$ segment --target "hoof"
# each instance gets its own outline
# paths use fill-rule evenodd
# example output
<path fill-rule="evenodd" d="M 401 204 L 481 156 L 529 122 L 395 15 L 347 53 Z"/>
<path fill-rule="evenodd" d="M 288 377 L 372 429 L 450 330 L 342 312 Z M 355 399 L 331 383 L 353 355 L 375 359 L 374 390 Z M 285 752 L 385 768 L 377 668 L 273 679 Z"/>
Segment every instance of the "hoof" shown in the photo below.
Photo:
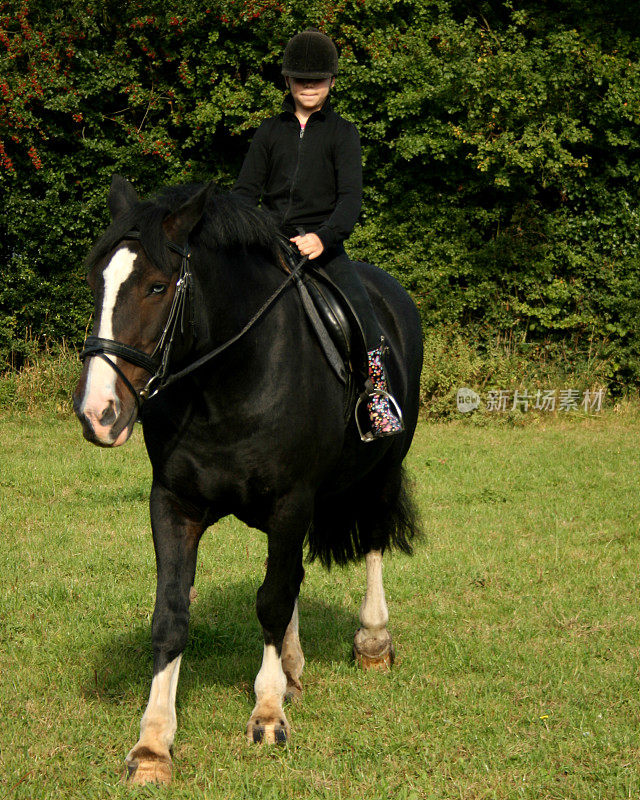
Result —
<path fill-rule="evenodd" d="M 274 720 L 260 719 L 259 714 L 249 720 L 246 733 L 248 742 L 252 744 L 259 743 L 282 745 L 286 744 L 290 734 L 290 729 L 286 718 L 282 714 L 278 719 Z"/>
<path fill-rule="evenodd" d="M 301 701 L 302 697 L 302 686 L 299 681 L 288 678 L 287 685 L 284 697 L 284 702 L 289 703 L 296 703 Z"/>
<path fill-rule="evenodd" d="M 287 703 L 292 703 L 290 704 L 301 702 L 302 696 L 302 690 L 295 686 L 288 686 L 284 698 L 284 702 Z"/>
<path fill-rule="evenodd" d="M 374 670 L 387 671 L 391 669 L 395 656 L 394 650 L 390 634 L 385 631 L 386 636 L 379 639 L 365 638 L 363 630 L 359 629 L 354 637 L 353 656 L 356 664 L 364 670 Z"/>
<path fill-rule="evenodd" d="M 371 670 L 388 671 L 391 669 L 394 659 L 394 653 L 393 648 L 383 655 L 377 657 L 373 657 L 362 654 L 356 652 L 354 647 L 354 658 L 358 666 L 361 667 L 364 671 Z"/>
<path fill-rule="evenodd" d="M 127 768 L 127 777 L 126 782 L 131 785 L 144 785 L 148 783 L 167 785 L 171 783 L 172 775 L 172 762 L 169 756 L 160 755 L 147 748 L 142 748 L 137 752 L 129 755 L 126 760 Z"/>

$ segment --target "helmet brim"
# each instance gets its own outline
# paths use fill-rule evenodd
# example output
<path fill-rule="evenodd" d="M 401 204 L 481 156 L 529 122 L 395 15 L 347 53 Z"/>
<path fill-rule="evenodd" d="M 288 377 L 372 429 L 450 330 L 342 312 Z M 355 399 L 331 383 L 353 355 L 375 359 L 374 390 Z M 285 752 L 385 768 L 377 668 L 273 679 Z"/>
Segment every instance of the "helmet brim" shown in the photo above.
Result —
<path fill-rule="evenodd" d="M 282 69 L 282 75 L 286 77 L 290 77 L 298 79 L 323 80 L 324 79 L 335 77 L 335 74 L 331 72 L 307 72 L 292 70 L 288 70 Z"/>

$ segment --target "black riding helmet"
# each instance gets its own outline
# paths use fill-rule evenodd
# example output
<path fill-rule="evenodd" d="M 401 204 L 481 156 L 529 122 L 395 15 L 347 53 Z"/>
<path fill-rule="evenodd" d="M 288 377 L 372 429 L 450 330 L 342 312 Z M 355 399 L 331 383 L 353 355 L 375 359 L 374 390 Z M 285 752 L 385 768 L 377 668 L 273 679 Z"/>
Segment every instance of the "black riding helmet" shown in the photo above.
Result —
<path fill-rule="evenodd" d="M 307 78 L 317 80 L 334 77 L 338 71 L 338 52 L 332 40 L 315 28 L 309 28 L 290 39 L 285 49 L 283 58 L 282 73 L 285 77 L 291 77 L 299 79 Z"/>

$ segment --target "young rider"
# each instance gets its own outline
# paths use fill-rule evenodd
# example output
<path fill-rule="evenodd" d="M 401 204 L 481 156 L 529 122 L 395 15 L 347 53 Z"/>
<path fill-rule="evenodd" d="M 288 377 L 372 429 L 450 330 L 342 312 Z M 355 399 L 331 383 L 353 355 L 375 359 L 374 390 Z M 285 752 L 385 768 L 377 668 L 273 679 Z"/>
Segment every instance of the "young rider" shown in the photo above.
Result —
<path fill-rule="evenodd" d="M 350 235 L 360 213 L 362 189 L 362 171 L 359 135 L 354 125 L 340 117 L 331 107 L 329 93 L 334 84 L 338 69 L 338 53 L 331 39 L 315 29 L 308 29 L 290 39 L 285 49 L 282 70 L 290 94 L 284 100 L 282 113 L 263 122 L 254 136 L 233 191 L 252 205 L 262 204 L 274 217 L 280 229 L 296 246 L 300 253 L 321 266 L 349 298 L 362 324 L 368 352 L 369 374 L 375 389 L 388 391 L 382 360 L 381 330 L 367 293 L 344 249 L 343 242 Z M 394 413 L 386 396 L 375 394 L 367 400 L 373 438 L 394 434 L 402 430 L 401 422 Z"/>

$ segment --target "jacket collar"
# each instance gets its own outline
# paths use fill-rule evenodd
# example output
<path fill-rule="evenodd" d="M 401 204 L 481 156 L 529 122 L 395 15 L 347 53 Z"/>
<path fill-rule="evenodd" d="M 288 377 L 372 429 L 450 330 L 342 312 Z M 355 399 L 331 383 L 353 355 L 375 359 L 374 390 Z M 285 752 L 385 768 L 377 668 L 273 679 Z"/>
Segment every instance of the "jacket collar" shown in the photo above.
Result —
<path fill-rule="evenodd" d="M 289 92 L 284 99 L 282 105 L 283 113 L 287 115 L 295 115 L 295 106 L 292 95 Z M 330 96 L 328 96 L 320 110 L 313 113 L 310 118 L 324 118 L 332 109 L 330 100 Z"/>

